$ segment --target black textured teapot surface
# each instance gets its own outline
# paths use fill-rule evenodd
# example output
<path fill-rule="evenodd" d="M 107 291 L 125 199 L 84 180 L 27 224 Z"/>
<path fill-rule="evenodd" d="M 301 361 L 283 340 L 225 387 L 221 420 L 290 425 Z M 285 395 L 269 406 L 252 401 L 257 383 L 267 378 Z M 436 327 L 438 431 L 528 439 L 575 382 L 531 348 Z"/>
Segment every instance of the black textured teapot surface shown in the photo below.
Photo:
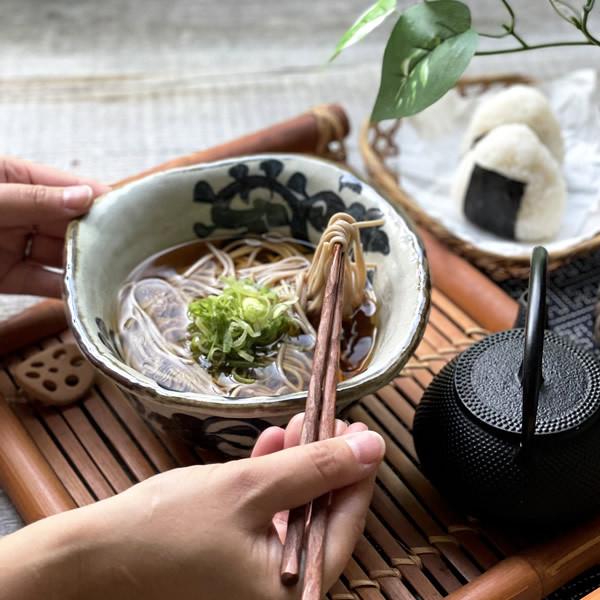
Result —
<path fill-rule="evenodd" d="M 600 507 L 600 365 L 593 356 L 550 331 L 544 331 L 546 311 L 546 275 L 547 251 L 537 246 L 532 255 L 526 327 L 494 334 L 475 344 L 447 365 L 434 379 L 426 391 L 417 410 L 414 423 L 414 442 L 424 472 L 446 495 L 473 513 L 506 521 L 540 524 L 566 522 L 579 519 Z"/>

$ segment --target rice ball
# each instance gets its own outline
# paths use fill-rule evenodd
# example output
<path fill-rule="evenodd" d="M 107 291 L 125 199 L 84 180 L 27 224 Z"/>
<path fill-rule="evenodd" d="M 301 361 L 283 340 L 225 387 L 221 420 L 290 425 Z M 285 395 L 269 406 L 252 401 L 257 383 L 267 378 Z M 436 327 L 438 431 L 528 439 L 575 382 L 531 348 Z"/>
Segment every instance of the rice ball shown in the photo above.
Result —
<path fill-rule="evenodd" d="M 494 128 L 464 156 L 455 175 L 452 188 L 452 197 L 465 217 L 474 224 L 501 237 L 532 242 L 551 238 L 558 232 L 566 201 L 566 186 L 559 165 L 548 149 L 528 126 L 521 124 L 509 124 Z"/>
<path fill-rule="evenodd" d="M 474 114 L 463 142 L 463 152 L 467 151 L 480 139 L 497 126 L 512 123 L 521 123 L 530 127 L 559 163 L 564 160 L 564 146 L 560 126 L 554 114 L 546 97 L 538 90 L 530 86 L 522 85 L 514 85 L 500 92 L 494 96 L 481 103 Z"/>

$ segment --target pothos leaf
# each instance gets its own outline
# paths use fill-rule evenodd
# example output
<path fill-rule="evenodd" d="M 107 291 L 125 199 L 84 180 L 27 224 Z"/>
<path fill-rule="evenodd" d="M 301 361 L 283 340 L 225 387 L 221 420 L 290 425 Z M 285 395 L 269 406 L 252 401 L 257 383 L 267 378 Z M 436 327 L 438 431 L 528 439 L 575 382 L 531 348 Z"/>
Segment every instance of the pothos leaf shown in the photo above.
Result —
<path fill-rule="evenodd" d="M 435 0 L 412 6 L 400 16 L 389 38 L 384 55 L 380 87 L 371 118 L 375 121 L 408 116 L 417 113 L 431 105 L 446 93 L 457 81 L 468 65 L 476 50 L 478 35 L 471 27 L 471 18 L 469 8 L 459 0 Z"/>
<path fill-rule="evenodd" d="M 397 0 L 378 0 L 360 16 L 352 26 L 347 30 L 339 41 L 330 60 L 335 59 L 340 53 L 344 49 L 354 44 L 362 39 L 381 24 L 396 9 Z"/>

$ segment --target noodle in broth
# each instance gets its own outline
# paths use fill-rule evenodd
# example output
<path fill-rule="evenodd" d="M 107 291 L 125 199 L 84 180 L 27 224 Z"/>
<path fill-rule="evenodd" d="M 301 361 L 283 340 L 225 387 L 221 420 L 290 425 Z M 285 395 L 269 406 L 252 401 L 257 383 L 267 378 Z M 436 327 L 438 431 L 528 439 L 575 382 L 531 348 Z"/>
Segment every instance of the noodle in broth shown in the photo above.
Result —
<path fill-rule="evenodd" d="M 122 351 L 126 362 L 164 387 L 175 391 L 209 393 L 232 397 L 269 396 L 304 390 L 308 385 L 316 336 L 314 323 L 318 322 L 327 277 L 331 264 L 333 244 L 342 243 L 345 264 L 341 377 L 350 377 L 365 368 L 375 337 L 376 299 L 367 277 L 367 268 L 360 244 L 359 227 L 380 225 L 382 221 L 356 222 L 346 213 L 338 213 L 332 218 L 315 251 L 308 244 L 271 235 L 248 237 L 226 242 L 193 242 L 167 250 L 148 259 L 133 272 L 120 290 L 117 323 Z M 290 302 L 293 317 L 298 326 L 297 334 L 287 336 L 266 350 L 267 359 L 245 373 L 225 369 L 215 373 L 208 360 L 194 358 L 190 351 L 188 307 L 193 300 L 222 294 L 228 278 L 247 280 L 274 290 L 282 301 Z"/>

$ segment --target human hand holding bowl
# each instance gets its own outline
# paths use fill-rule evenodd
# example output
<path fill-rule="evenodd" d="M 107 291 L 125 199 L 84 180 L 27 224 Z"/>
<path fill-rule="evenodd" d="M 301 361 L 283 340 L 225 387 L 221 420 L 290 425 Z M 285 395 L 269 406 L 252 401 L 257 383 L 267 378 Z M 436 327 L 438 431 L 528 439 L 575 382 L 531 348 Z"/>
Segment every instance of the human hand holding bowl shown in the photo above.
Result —
<path fill-rule="evenodd" d="M 110 189 L 105 185 L 90 179 L 85 179 L 45 166 L 14 158 L 0 156 L 0 293 L 17 293 L 59 297 L 61 292 L 61 276 L 45 267 L 61 268 L 62 262 L 65 231 L 69 221 L 86 213 L 91 206 L 94 198 Z"/>

